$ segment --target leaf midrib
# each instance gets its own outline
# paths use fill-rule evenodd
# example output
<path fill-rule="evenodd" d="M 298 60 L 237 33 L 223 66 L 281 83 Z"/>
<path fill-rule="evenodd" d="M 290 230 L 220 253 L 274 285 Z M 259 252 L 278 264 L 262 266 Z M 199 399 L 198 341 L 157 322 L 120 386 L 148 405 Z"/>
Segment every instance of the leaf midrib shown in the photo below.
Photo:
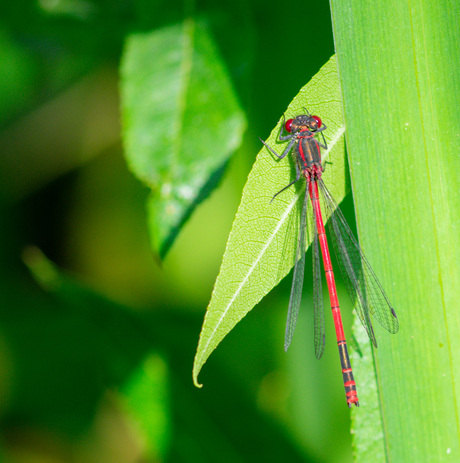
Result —
<path fill-rule="evenodd" d="M 208 351 L 208 348 L 215 334 L 221 325 L 222 322 L 225 317 L 251 275 L 253 271 L 262 258 L 275 237 L 290 214 L 292 210 L 301 196 L 303 197 L 304 185 L 287 206 L 278 224 L 272 233 L 259 254 L 235 292 L 231 299 L 223 311 L 212 331 L 202 352 L 200 358 L 205 358 Z M 323 162 L 327 160 L 329 154 L 344 134 L 345 132 L 345 125 L 341 125 L 334 135 L 333 139 L 329 142 L 329 146 L 322 157 Z M 195 382 L 197 382 L 197 378 L 195 376 Z"/>
<path fill-rule="evenodd" d="M 174 136 L 172 140 L 171 161 L 171 167 L 168 171 L 169 176 L 171 181 L 173 173 L 177 171 L 175 167 L 179 164 L 183 141 L 184 116 L 187 103 L 187 95 L 193 64 L 193 54 L 195 27 L 195 22 L 192 18 L 188 18 L 184 21 L 183 28 L 182 55 L 183 57 L 180 68 L 181 80 L 181 86 L 178 93 L 177 102 L 178 109 L 176 119 L 173 125 L 173 130 Z"/>

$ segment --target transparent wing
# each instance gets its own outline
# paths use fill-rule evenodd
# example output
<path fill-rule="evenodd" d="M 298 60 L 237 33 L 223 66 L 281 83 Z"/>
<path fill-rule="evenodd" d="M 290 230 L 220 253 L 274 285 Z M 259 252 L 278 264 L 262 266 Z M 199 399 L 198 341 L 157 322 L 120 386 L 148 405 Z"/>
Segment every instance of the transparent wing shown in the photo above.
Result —
<path fill-rule="evenodd" d="M 287 319 L 284 349 L 287 351 L 291 342 L 295 328 L 301 300 L 304 277 L 306 244 L 306 218 L 308 199 L 308 188 L 306 188 L 305 196 L 302 208 L 301 215 L 299 236 L 299 240 L 296 253 L 296 260 L 290 297 Z"/>
<path fill-rule="evenodd" d="M 330 217 L 328 226 L 340 269 L 350 297 L 356 304 L 357 314 L 373 343 L 377 348 L 377 344 L 369 314 L 373 315 L 384 328 L 391 333 L 396 333 L 399 328 L 397 316 L 372 268 L 359 246 L 338 206 L 322 180 L 320 179 L 318 183 L 322 192 L 324 203 Z"/>
<path fill-rule="evenodd" d="M 325 324 L 324 307 L 322 293 L 320 258 L 319 243 L 316 222 L 313 212 L 311 215 L 310 213 L 311 221 L 311 225 L 313 232 L 312 254 L 313 258 L 313 291 L 314 313 L 314 335 L 315 355 L 317 359 L 321 358 L 324 352 L 325 344 Z"/>

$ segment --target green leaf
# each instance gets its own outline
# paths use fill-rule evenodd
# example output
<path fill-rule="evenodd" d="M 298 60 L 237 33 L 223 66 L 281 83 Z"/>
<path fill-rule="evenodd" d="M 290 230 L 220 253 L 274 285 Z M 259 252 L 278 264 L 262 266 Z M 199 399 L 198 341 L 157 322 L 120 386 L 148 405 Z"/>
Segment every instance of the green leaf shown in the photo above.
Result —
<path fill-rule="evenodd" d="M 292 268 L 297 240 L 297 232 L 304 187 L 302 181 L 281 194 L 272 202 L 272 196 L 292 181 L 294 172 L 290 156 L 278 161 L 266 148 L 262 148 L 258 155 L 243 192 L 242 199 L 230 234 L 219 275 L 216 281 L 201 333 L 194 364 L 193 373 L 194 383 L 199 386 L 197 378 L 203 365 L 211 353 L 225 336 Z M 301 107 L 307 107 L 308 111 L 321 117 L 328 128 L 324 133 L 330 149 L 323 154 L 323 160 L 332 161 L 332 165 L 328 165 L 323 177 L 337 201 L 341 201 L 346 193 L 346 176 L 344 146 L 344 128 L 336 62 L 334 56 L 297 95 L 287 109 L 286 118 L 292 117 L 305 111 Z M 281 153 L 286 143 L 277 142 L 281 119 L 266 142 Z"/>
<path fill-rule="evenodd" d="M 0 124 L 3 126 L 6 121 L 14 114 L 25 108 L 31 102 L 33 93 L 32 89 L 38 79 L 38 67 L 26 49 L 21 47 L 10 38 L 3 28 L 0 31 L 0 44 L 2 51 L 2 59 L 0 62 L 0 101 L 2 101 L 0 108 Z"/>
<path fill-rule="evenodd" d="M 377 333 L 379 346 L 364 365 L 354 363 L 361 408 L 355 411 L 353 430 L 356 460 L 365 462 L 460 461 L 459 413 L 460 389 L 460 312 L 457 307 L 460 282 L 460 183 L 458 174 L 460 146 L 458 123 L 460 119 L 458 65 L 460 57 L 459 3 L 446 0 L 434 2 L 423 0 L 415 3 L 339 1 L 332 0 L 332 8 L 336 43 L 347 124 L 347 143 L 360 241 L 398 314 L 401 329 L 395 337 Z M 379 403 L 372 392 L 368 395 L 367 385 L 377 382 Z"/>
<path fill-rule="evenodd" d="M 142 440 L 144 454 L 154 460 L 166 454 L 170 443 L 171 431 L 171 425 L 169 413 L 170 403 L 167 365 L 158 354 L 150 354 L 133 373 L 122 389 L 121 400 L 124 405 L 128 415 L 132 418 L 134 427 Z"/>
<path fill-rule="evenodd" d="M 23 258 L 33 277 L 45 291 L 53 296 L 47 299 L 44 292 L 33 300 L 41 310 L 32 305 L 40 322 L 36 324 L 38 330 L 20 330 L 18 343 L 27 351 L 36 341 L 40 347 L 33 347 L 34 354 L 26 356 L 17 355 L 21 360 L 16 367 L 30 378 L 35 370 L 55 373 L 24 382 L 21 393 L 27 396 L 27 412 L 40 421 L 44 418 L 61 431 L 67 430 L 63 424 L 66 420 L 72 428 L 82 427 L 86 430 L 93 419 L 96 407 L 107 387 L 118 390 L 121 404 L 128 417 L 133 433 L 140 440 L 142 453 L 153 460 L 165 455 L 169 449 L 171 432 L 171 415 L 169 366 L 160 354 L 153 352 L 160 333 L 169 322 L 160 315 L 154 313 L 153 321 L 111 301 L 96 293 L 64 272 L 45 256 L 38 248 L 29 247 L 24 250 Z M 40 386 L 44 391 L 31 394 L 29 384 L 33 384 L 34 391 Z M 30 323 L 35 319 L 24 309 Z M 163 343 L 161 347 L 167 351 L 172 347 Z M 60 399 L 56 399 L 55 389 L 60 392 Z M 170 342 L 177 348 L 177 339 Z"/>
<path fill-rule="evenodd" d="M 177 25 L 147 33 L 135 34 L 128 38 L 124 54 L 121 73 L 123 136 L 127 161 L 131 169 L 152 191 L 148 205 L 151 240 L 153 248 L 161 257 L 165 256 L 182 226 L 196 205 L 208 195 L 220 179 L 230 156 L 240 144 L 245 126 L 245 118 L 240 108 L 228 74 L 205 25 L 188 19 L 183 25 Z"/>

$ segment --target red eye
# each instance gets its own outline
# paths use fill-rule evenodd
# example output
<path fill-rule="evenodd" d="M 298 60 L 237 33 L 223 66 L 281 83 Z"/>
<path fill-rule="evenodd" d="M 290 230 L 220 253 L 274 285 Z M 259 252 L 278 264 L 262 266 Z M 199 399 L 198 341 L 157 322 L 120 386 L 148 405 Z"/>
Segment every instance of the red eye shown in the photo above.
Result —
<path fill-rule="evenodd" d="M 320 118 L 318 116 L 314 115 L 312 117 L 317 121 L 318 127 L 319 129 L 322 125 L 322 122 Z"/>
<path fill-rule="evenodd" d="M 291 128 L 293 121 L 293 119 L 288 119 L 290 120 L 286 121 L 285 126 L 286 131 L 291 132 Z"/>

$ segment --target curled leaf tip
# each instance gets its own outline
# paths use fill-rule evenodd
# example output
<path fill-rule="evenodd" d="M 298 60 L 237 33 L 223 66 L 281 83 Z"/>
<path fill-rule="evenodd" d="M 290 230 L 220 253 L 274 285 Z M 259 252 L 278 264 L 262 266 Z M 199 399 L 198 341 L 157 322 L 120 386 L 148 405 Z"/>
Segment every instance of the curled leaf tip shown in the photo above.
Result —
<path fill-rule="evenodd" d="M 195 387 L 200 388 L 204 387 L 203 386 L 203 384 L 199 383 L 198 380 L 198 374 L 195 374 L 194 372 L 193 377 L 193 382 L 195 386 Z"/>

